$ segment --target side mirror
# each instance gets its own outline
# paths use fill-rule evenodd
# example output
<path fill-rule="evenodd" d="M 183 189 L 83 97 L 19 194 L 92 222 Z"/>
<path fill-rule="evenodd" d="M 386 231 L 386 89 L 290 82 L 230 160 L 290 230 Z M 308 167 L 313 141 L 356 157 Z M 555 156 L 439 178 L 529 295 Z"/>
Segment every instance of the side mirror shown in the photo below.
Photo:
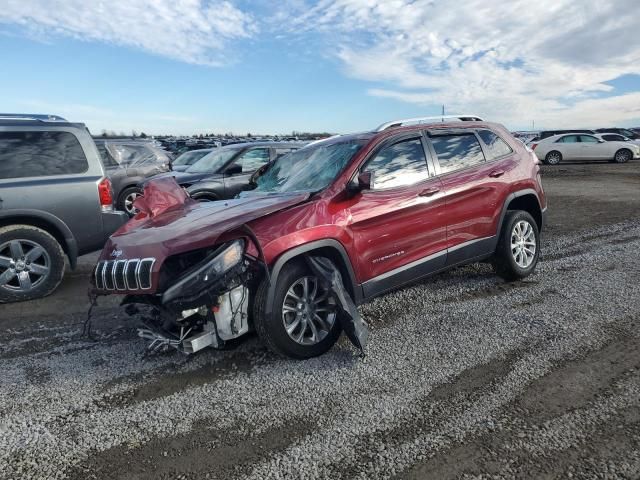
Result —
<path fill-rule="evenodd" d="M 242 173 L 242 166 L 237 164 L 233 164 L 228 167 L 227 168 L 225 172 L 226 174 L 231 175 L 235 175 L 241 173 Z"/>
<path fill-rule="evenodd" d="M 605 143 L 605 140 L 600 139 L 599 138 L 598 143 Z"/>
<path fill-rule="evenodd" d="M 267 170 L 271 163 L 269 163 L 264 165 L 257 170 L 252 174 L 250 178 L 249 183 L 252 187 L 256 187 L 258 178 L 264 174 Z"/>
<path fill-rule="evenodd" d="M 372 186 L 374 175 L 372 171 L 366 171 L 359 174 L 356 180 L 350 182 L 347 187 L 347 191 L 351 194 L 354 195 L 364 190 L 370 190 Z"/>

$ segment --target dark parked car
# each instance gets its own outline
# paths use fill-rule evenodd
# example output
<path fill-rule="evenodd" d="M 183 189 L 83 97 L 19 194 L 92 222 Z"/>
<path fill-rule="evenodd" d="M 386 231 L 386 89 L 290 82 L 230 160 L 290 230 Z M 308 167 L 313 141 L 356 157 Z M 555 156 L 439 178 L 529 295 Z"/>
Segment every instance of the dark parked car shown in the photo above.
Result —
<path fill-rule="evenodd" d="M 640 133 L 636 132 L 632 129 L 620 128 L 601 128 L 596 130 L 597 133 L 608 133 L 621 135 L 628 138 L 632 140 L 640 140 Z"/>
<path fill-rule="evenodd" d="M 136 212 L 132 204 L 142 191 L 138 184 L 153 175 L 169 171 L 171 158 L 167 152 L 146 141 L 109 140 L 96 138 L 96 144 L 101 154 L 108 175 L 112 183 L 113 187 L 116 208 L 131 216 Z"/>
<path fill-rule="evenodd" d="M 540 237 L 546 206 L 537 157 L 500 125 L 481 121 L 443 121 L 430 119 L 389 122 L 370 132 L 336 137 L 313 144 L 278 159 L 257 182 L 257 188 L 233 200 L 204 204 L 193 201 L 168 177 L 146 185 L 143 211 L 109 239 L 94 273 L 97 292 L 127 294 L 126 302 L 153 306 L 143 335 L 156 346 L 169 345 L 189 353 L 208 346 L 218 347 L 254 328 L 262 341 L 275 352 L 303 359 L 327 352 L 344 330 L 355 344 L 363 342 L 355 304 L 453 266 L 490 259 L 499 275 L 511 281 L 532 274 L 540 254 Z"/>
<path fill-rule="evenodd" d="M 178 184 L 186 188 L 192 198 L 201 201 L 212 201 L 231 198 L 249 187 L 252 175 L 259 169 L 264 167 L 280 156 L 303 147 L 305 143 L 265 142 L 235 144 L 215 149 L 192 165 L 183 172 L 169 172 L 164 176 L 174 176 Z"/>
<path fill-rule="evenodd" d="M 66 256 L 73 270 L 78 256 L 102 248 L 108 236 L 127 220 L 126 214 L 113 210 L 111 182 L 106 175 L 94 142 L 83 124 L 69 122 L 57 116 L 40 115 L 0 114 L 0 302 L 27 300 L 48 295 L 59 285 L 64 273 Z"/>
<path fill-rule="evenodd" d="M 184 171 L 203 157 L 214 150 L 212 147 L 207 149 L 200 149 L 187 151 L 179 155 L 175 160 L 171 162 L 171 168 L 173 171 L 180 172 Z"/>

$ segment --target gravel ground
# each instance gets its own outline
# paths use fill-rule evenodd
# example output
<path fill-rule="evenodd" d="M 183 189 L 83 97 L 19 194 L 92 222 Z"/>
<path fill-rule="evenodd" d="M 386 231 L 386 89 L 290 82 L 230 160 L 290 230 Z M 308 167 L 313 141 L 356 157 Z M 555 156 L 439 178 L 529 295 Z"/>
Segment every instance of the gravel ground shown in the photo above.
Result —
<path fill-rule="evenodd" d="M 302 363 L 274 357 L 252 337 L 227 351 L 204 351 L 190 358 L 177 354 L 144 356 L 144 344 L 111 299 L 96 310 L 97 342 L 79 336 L 87 302 L 81 296 L 87 272 L 68 278 L 60 293 L 43 301 L 1 307 L 0 362 L 0 478 L 333 478 L 640 478 L 640 342 L 638 337 L 640 266 L 640 165 L 570 165 L 545 171 L 544 180 L 550 199 L 550 224 L 544 239 L 543 258 L 535 274 L 522 282 L 504 283 L 484 264 L 464 267 L 378 299 L 360 308 L 372 329 L 366 358 L 360 360 L 344 338 L 328 355 Z"/>

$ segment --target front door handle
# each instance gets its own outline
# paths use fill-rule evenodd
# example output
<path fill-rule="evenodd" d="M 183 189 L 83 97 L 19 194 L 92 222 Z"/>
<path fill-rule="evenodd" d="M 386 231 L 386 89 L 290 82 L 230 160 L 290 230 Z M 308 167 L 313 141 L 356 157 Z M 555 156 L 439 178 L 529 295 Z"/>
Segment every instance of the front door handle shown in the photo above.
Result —
<path fill-rule="evenodd" d="M 496 178 L 500 177 L 505 174 L 505 171 L 503 170 L 493 170 L 489 175 L 489 177 Z"/>
<path fill-rule="evenodd" d="M 419 196 L 425 197 L 429 197 L 434 195 L 439 192 L 440 192 L 440 188 L 438 187 L 432 187 L 424 190 L 419 193 Z"/>

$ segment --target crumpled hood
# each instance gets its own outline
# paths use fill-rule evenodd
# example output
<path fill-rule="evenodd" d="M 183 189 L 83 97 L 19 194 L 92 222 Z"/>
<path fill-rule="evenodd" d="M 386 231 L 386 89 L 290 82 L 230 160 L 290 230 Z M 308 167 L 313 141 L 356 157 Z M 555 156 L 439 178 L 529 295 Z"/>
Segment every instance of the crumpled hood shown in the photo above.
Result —
<path fill-rule="evenodd" d="M 105 246 L 101 255 L 102 260 L 145 258 L 151 257 L 156 259 L 154 270 L 158 270 L 166 257 L 214 245 L 220 235 L 253 220 L 300 203 L 308 199 L 309 193 L 280 195 L 252 196 L 230 200 L 201 203 L 187 199 L 184 204 L 171 207 L 154 216 L 150 216 L 143 213 L 138 214 L 112 235 Z"/>

